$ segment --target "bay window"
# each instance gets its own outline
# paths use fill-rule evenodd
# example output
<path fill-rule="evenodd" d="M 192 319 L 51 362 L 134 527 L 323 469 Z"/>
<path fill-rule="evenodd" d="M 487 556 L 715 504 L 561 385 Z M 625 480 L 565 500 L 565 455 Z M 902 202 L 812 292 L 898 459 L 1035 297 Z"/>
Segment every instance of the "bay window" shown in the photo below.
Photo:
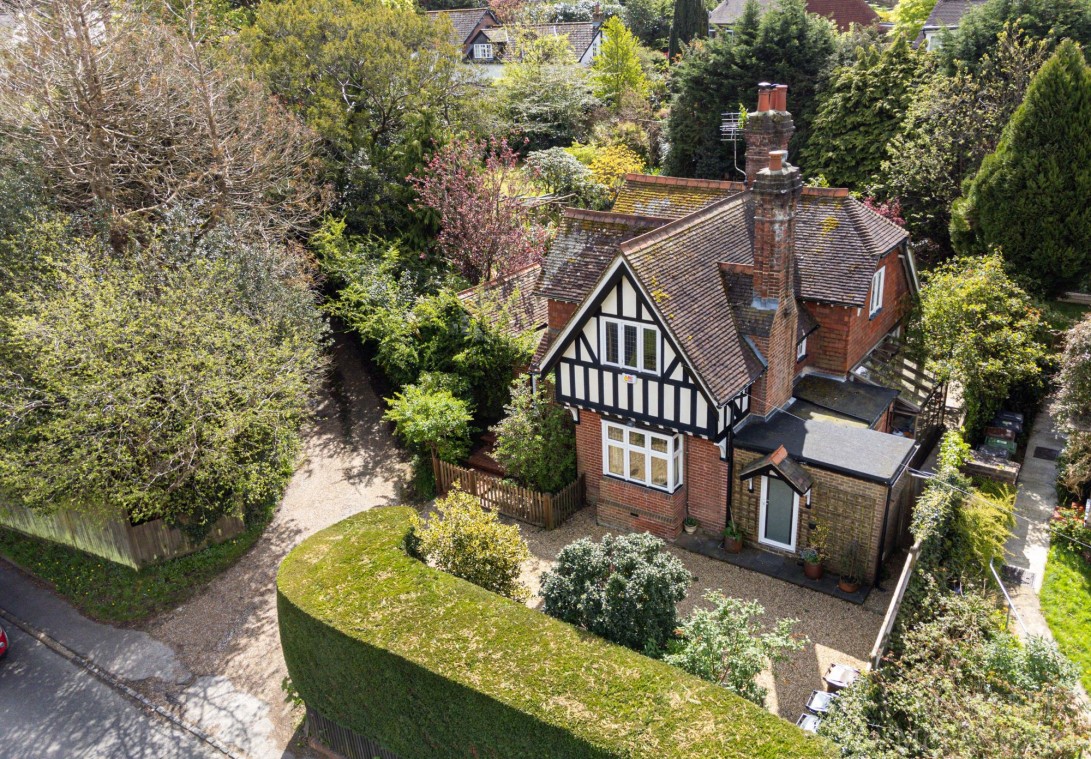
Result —
<path fill-rule="evenodd" d="M 631 482 L 663 490 L 672 491 L 682 484 L 683 478 L 682 458 L 683 436 L 658 433 L 610 422 L 603 421 L 603 470 L 605 474 Z"/>

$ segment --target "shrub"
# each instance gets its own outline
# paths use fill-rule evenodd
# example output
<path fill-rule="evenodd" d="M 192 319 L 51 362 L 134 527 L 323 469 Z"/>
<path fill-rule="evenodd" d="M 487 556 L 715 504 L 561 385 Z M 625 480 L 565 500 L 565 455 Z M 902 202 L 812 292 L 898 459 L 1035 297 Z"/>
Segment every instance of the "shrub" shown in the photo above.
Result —
<path fill-rule="evenodd" d="M 988 486 L 988 489 L 975 489 L 972 497 L 964 498 L 955 512 L 951 525 L 950 546 L 951 562 L 954 570 L 964 577 L 983 579 L 990 577 L 990 565 L 994 560 L 1001 565 L 1005 556 L 1005 545 L 1015 524 L 1014 510 L 1015 492 L 1013 488 L 1003 489 Z"/>
<path fill-rule="evenodd" d="M 834 752 L 824 741 L 809 739 L 797 727 L 722 689 L 660 662 L 619 647 L 413 559 L 402 549 L 412 510 L 405 508 L 377 508 L 356 515 L 308 538 L 285 558 L 277 577 L 279 626 L 288 675 L 308 707 L 347 728 L 371 738 L 404 759 L 446 759 L 473 755 L 509 759 L 574 756 L 589 759 L 687 759 L 697 756 L 725 759 L 832 759 Z"/>
<path fill-rule="evenodd" d="M 1085 561 L 1091 562 L 1091 548 L 1086 547 L 1091 545 L 1091 527 L 1086 526 L 1085 517 L 1086 504 L 1077 503 L 1069 507 L 1061 507 L 1054 512 L 1050 524 L 1050 530 L 1055 538 L 1051 541 L 1063 550 L 1071 551 L 1083 557 Z"/>
<path fill-rule="evenodd" d="M 467 454 L 470 442 L 470 422 L 472 418 L 468 404 L 452 392 L 449 385 L 444 387 L 438 375 L 424 375 L 421 383 L 407 386 L 404 391 L 387 400 L 389 408 L 382 418 L 394 422 L 397 434 L 410 449 L 419 454 L 432 451 L 442 460 L 458 464 Z"/>
<path fill-rule="evenodd" d="M 764 609 L 758 602 L 726 597 L 718 591 L 709 591 L 704 598 L 713 605 L 713 609 L 697 609 L 682 623 L 678 638 L 669 642 L 665 661 L 705 680 L 714 682 L 759 705 L 764 705 L 767 690 L 756 684 L 756 679 L 768 663 L 774 664 L 785 659 L 788 652 L 802 648 L 807 642 L 807 638 L 797 638 L 792 635 L 792 628 L 799 620 L 779 619 L 771 632 L 762 633 L 760 627 L 751 620 L 764 614 Z"/>
<path fill-rule="evenodd" d="M 941 440 L 938 456 L 938 469 L 959 471 L 969 460 L 971 455 L 971 447 L 964 439 L 961 430 L 947 430 Z"/>
<path fill-rule="evenodd" d="M 497 435 L 494 457 L 505 469 L 508 475 L 526 487 L 546 493 L 556 493 L 576 478 L 575 438 L 571 417 L 565 409 L 552 402 L 553 391 L 551 382 L 542 379 L 536 393 L 526 379 L 519 379 L 513 384 L 512 399 L 506 410 L 506 416 L 494 429 Z"/>
<path fill-rule="evenodd" d="M 425 523 L 414 514 L 412 524 L 417 537 L 416 550 L 443 570 L 493 592 L 520 601 L 528 597 L 528 590 L 519 580 L 522 564 L 531 554 L 517 526 L 500 523 L 496 513 L 484 510 L 477 497 L 462 490 L 457 483 L 449 493 L 436 501 L 436 513 Z"/>
<path fill-rule="evenodd" d="M 664 551 L 664 542 L 646 532 L 619 536 L 606 535 L 599 544 L 585 538 L 565 546 L 558 555 L 555 568 L 543 575 L 541 593 L 546 614 L 582 627 L 613 642 L 638 650 L 658 652 L 676 627 L 676 604 L 683 599 L 692 577 L 677 558 Z"/>

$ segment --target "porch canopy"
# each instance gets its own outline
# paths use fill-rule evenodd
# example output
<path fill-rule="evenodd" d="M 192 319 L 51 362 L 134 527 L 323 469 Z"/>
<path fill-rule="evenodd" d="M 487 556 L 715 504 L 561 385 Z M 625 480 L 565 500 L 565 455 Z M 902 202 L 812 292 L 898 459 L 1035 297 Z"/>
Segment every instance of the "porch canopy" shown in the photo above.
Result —
<path fill-rule="evenodd" d="M 785 447 L 781 445 L 774 451 L 752 463 L 741 471 L 739 477 L 740 481 L 744 481 L 773 472 L 781 479 L 794 491 L 801 496 L 805 495 L 811 488 L 813 484 L 812 479 L 795 460 L 791 458 Z"/>

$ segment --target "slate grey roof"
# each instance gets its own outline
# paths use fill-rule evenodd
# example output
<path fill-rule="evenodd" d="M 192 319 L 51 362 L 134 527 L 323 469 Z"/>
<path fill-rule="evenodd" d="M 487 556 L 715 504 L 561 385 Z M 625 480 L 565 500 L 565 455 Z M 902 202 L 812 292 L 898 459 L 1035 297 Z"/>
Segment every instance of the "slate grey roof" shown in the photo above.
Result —
<path fill-rule="evenodd" d="M 543 273 L 536 292 L 543 297 L 578 303 L 586 297 L 602 273 L 618 253 L 618 245 L 626 240 L 668 223 L 668 219 L 574 209 L 566 209 L 543 266 Z"/>
<path fill-rule="evenodd" d="M 878 421 L 898 396 L 898 391 L 890 388 L 854 382 L 842 381 L 815 375 L 806 375 L 796 383 L 793 393 L 794 397 L 814 405 L 863 422 L 870 427 Z"/>
<path fill-rule="evenodd" d="M 457 296 L 469 310 L 479 313 L 491 321 L 506 320 L 507 331 L 514 334 L 541 329 L 546 325 L 548 317 L 548 300 L 535 292 L 541 272 L 541 264 L 535 263 L 503 276 L 495 278 L 476 287 L 466 289 Z"/>
<path fill-rule="evenodd" d="M 741 193 L 620 245 L 622 253 L 649 292 L 679 345 L 712 394 L 714 403 L 719 405 L 726 402 L 759 376 L 763 367 L 760 359 L 747 342 L 737 323 L 731 302 L 725 293 L 719 263 L 726 261 L 742 261 L 752 249 L 748 227 L 748 193 Z"/>
<path fill-rule="evenodd" d="M 872 26 L 879 22 L 879 14 L 864 0 L 806 0 L 806 10 L 810 13 L 831 19 L 837 24 L 839 31 L 847 31 L 852 24 L 863 26 Z M 747 0 L 724 0 L 710 13 L 710 24 L 718 26 L 732 26 L 742 17 Z M 757 0 L 762 14 L 774 6 L 778 0 Z"/>
<path fill-rule="evenodd" d="M 433 20 L 444 17 L 450 20 L 453 30 L 450 39 L 451 44 L 462 47 L 467 43 L 470 36 L 485 17 L 493 15 L 489 8 L 479 8 L 433 11 L 427 13 L 428 17 Z"/>
<path fill-rule="evenodd" d="M 945 27 L 953 29 L 957 27 L 966 13 L 976 6 L 984 4 L 985 0 L 938 0 L 924 25 L 922 30 L 933 30 Z"/>
<path fill-rule="evenodd" d="M 494 44 L 507 44 L 520 33 L 536 37 L 555 36 L 562 36 L 566 37 L 577 60 L 581 59 L 591 46 L 598 32 L 595 22 L 568 22 L 547 24 L 521 25 L 509 27 L 494 27 L 483 31 L 485 35 Z"/>
<path fill-rule="evenodd" d="M 784 411 L 777 410 L 765 421 L 751 418 L 734 438 L 734 444 L 738 447 L 764 454 L 770 453 L 783 444 L 789 455 L 799 462 L 888 485 L 893 484 L 913 454 L 916 444 L 912 439 L 884 433 L 869 429 L 815 420 L 801 420 Z"/>

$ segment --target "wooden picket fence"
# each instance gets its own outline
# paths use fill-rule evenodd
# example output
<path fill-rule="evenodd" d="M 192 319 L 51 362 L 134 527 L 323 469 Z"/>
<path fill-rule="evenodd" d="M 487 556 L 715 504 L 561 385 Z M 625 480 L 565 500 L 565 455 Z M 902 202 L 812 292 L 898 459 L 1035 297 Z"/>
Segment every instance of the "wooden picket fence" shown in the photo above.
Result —
<path fill-rule="evenodd" d="M 551 531 L 584 506 L 585 480 L 582 474 L 574 481 L 556 493 L 543 493 L 522 487 L 483 472 L 450 464 L 433 457 L 432 461 L 438 494 L 445 494 L 457 482 L 464 491 L 475 494 L 481 501 L 482 507 Z"/>
<path fill-rule="evenodd" d="M 136 525 L 123 518 L 97 520 L 84 515 L 65 510 L 43 513 L 18 505 L 0 502 L 0 525 L 28 535 L 74 547 L 94 555 L 137 569 L 194 552 L 214 543 L 219 543 L 236 536 L 245 530 L 242 518 L 222 516 L 203 540 L 195 542 L 178 528 L 168 526 L 163 519 L 159 519 Z"/>

